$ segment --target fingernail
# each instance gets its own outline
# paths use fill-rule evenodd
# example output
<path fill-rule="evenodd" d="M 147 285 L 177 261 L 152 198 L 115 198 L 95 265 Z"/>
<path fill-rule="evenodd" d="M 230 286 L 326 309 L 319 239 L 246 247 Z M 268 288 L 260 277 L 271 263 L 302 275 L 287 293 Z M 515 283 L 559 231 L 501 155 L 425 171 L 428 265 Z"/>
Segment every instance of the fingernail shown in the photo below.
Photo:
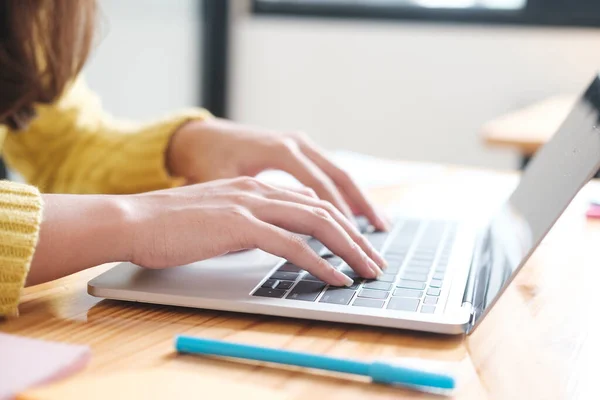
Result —
<path fill-rule="evenodd" d="M 384 270 L 385 269 L 388 267 L 388 263 L 387 262 L 380 253 L 373 249 L 373 252 L 374 260 L 380 269 Z"/>
<path fill-rule="evenodd" d="M 376 214 L 376 216 L 380 224 L 384 227 L 386 231 L 389 231 L 392 227 L 393 224 L 392 223 L 390 219 L 385 215 L 380 212 Z"/>
<path fill-rule="evenodd" d="M 391 230 L 392 226 L 391 221 L 390 223 L 389 219 L 380 217 L 381 218 L 379 218 L 386 231 L 387 231 Z"/>
<path fill-rule="evenodd" d="M 343 285 L 347 287 L 353 286 L 354 282 L 349 276 L 348 276 L 341 272 L 337 270 L 334 270 L 334 274 L 337 280 Z"/>
<path fill-rule="evenodd" d="M 380 255 L 382 263 L 379 265 L 382 271 L 385 271 L 389 266 L 388 262 Z"/>
<path fill-rule="evenodd" d="M 369 259 L 369 265 L 371 269 L 375 274 L 377 278 L 379 278 L 383 275 L 383 271 L 379 268 L 375 262 Z"/>

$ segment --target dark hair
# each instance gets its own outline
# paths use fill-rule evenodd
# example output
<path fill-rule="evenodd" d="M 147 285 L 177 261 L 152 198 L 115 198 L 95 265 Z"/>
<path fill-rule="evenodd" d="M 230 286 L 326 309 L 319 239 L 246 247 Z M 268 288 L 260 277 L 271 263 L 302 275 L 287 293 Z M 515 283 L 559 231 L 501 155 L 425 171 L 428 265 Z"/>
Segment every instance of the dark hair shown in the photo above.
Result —
<path fill-rule="evenodd" d="M 93 39 L 96 11 L 96 0 L 0 0 L 0 123 L 6 124 L 13 129 L 23 129 L 35 115 L 34 104 L 50 104 L 60 96 L 69 82 L 75 78 L 82 68 L 89 54 Z"/>

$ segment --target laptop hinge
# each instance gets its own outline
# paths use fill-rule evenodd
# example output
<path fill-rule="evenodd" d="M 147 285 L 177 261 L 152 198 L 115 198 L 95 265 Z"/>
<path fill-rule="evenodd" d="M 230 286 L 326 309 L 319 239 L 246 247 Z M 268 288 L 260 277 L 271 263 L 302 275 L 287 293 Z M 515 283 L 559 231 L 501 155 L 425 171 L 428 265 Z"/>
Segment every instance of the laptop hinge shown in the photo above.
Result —
<path fill-rule="evenodd" d="M 475 286 L 476 276 L 480 268 L 483 256 L 484 235 L 479 235 L 476 241 L 470 267 L 466 285 L 463 297 L 463 304 L 466 303 L 473 305 L 473 301 L 475 293 Z"/>
<path fill-rule="evenodd" d="M 487 269 L 483 267 L 489 262 L 490 252 L 490 232 L 488 228 L 481 235 L 479 235 L 476 242 L 472 260 L 462 302 L 464 307 L 467 307 L 470 313 L 470 318 L 468 326 L 467 333 L 472 329 L 476 321 L 477 313 L 477 306 L 476 302 L 481 299 L 476 299 L 477 293 L 477 285 L 481 284 L 480 279 L 480 273 Z"/>

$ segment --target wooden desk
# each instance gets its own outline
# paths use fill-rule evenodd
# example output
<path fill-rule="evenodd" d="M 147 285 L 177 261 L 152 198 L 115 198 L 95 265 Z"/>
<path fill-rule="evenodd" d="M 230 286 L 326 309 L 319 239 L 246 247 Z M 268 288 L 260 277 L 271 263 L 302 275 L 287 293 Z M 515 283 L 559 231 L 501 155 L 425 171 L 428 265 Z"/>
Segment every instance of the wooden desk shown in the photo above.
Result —
<path fill-rule="evenodd" d="M 253 381 L 286 393 L 295 399 L 360 399 L 439 398 L 404 390 L 369 384 L 361 379 L 300 369 L 290 369 L 179 355 L 174 354 L 172 341 L 175 334 L 182 333 L 369 360 L 375 357 L 413 356 L 457 362 L 456 371 L 462 376 L 456 399 L 595 399 L 595 392 L 585 392 L 583 371 L 587 370 L 586 358 L 598 339 L 587 319 L 596 317 L 591 311 L 600 301 L 595 290 L 584 290 L 587 282 L 598 283 L 600 224 L 584 220 L 581 208 L 573 205 L 552 232 L 480 327 L 470 337 L 450 337 L 396 330 L 299 320 L 100 300 L 86 294 L 86 282 L 110 266 L 102 266 L 50 283 L 26 289 L 22 301 L 20 317 L 0 322 L 0 331 L 38 338 L 91 345 L 94 359 L 83 375 L 91 375 L 106 371 L 121 371 L 143 367 L 156 367 L 192 371 L 202 375 L 211 374 L 238 381 Z M 486 173 L 474 173 L 480 183 L 470 189 L 450 190 L 458 182 L 466 182 L 469 175 L 459 175 L 462 170 L 448 168 L 442 175 L 421 184 L 374 191 L 373 196 L 383 204 L 404 198 L 444 193 L 445 202 L 452 206 L 461 204 L 472 212 L 484 206 L 477 195 L 494 190 L 505 175 Z M 472 200 L 459 202 L 459 198 Z"/>
<path fill-rule="evenodd" d="M 501 116 L 485 124 L 481 129 L 481 133 L 486 144 L 497 147 L 505 147 L 516 149 L 523 157 L 525 163 L 556 131 L 565 119 L 575 103 L 578 97 L 571 95 L 559 95 L 534 104 L 521 110 Z"/>

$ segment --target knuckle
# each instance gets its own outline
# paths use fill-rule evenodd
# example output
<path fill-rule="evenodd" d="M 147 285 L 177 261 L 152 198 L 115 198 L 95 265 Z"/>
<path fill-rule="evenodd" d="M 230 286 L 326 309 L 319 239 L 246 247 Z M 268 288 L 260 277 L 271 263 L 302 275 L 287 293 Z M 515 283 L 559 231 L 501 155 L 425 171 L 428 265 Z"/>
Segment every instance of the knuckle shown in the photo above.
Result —
<path fill-rule="evenodd" d="M 331 216 L 329 212 L 325 209 L 320 207 L 312 207 L 311 209 L 311 213 L 320 220 L 324 222 L 328 222 L 331 220 Z"/>
<path fill-rule="evenodd" d="M 361 249 L 366 249 L 369 253 L 373 253 L 375 251 L 374 250 L 369 242 L 363 235 L 357 234 L 353 236 L 355 236 L 355 240 Z"/>
<path fill-rule="evenodd" d="M 236 204 L 228 207 L 227 211 L 227 215 L 228 214 L 235 218 L 239 220 L 249 220 L 251 213 L 244 207 L 240 205 Z"/>
<path fill-rule="evenodd" d="M 261 182 L 257 179 L 253 177 L 245 177 L 247 176 L 243 177 L 237 178 L 237 182 L 240 188 L 248 190 L 253 190 L 257 189 L 261 187 Z"/>
<path fill-rule="evenodd" d="M 353 241 L 350 241 L 350 243 L 351 251 L 360 255 L 361 259 L 365 259 L 366 258 L 366 254 L 362 251 L 362 249 L 357 242 Z"/>
<path fill-rule="evenodd" d="M 320 207 L 326 210 L 331 214 L 335 213 L 337 209 L 336 208 L 330 201 L 324 200 L 320 200 L 319 203 L 319 207 Z"/>
<path fill-rule="evenodd" d="M 280 138 L 278 145 L 280 151 L 282 151 L 288 153 L 295 153 L 299 150 L 297 141 L 292 138 L 288 137 L 282 137 L 284 138 Z"/>
<path fill-rule="evenodd" d="M 240 204 L 238 205 L 244 204 L 248 202 L 250 196 L 246 193 L 242 192 L 235 193 L 237 194 L 232 195 L 232 199 L 235 204 Z"/>
<path fill-rule="evenodd" d="M 294 234 L 290 234 L 287 238 L 287 245 L 292 251 L 300 253 L 305 252 L 308 248 L 307 244 L 306 243 L 303 238 L 299 236 Z"/>
<path fill-rule="evenodd" d="M 310 197 L 318 198 L 317 197 L 317 195 L 314 189 L 308 187 L 304 187 L 302 190 L 302 193 Z"/>

